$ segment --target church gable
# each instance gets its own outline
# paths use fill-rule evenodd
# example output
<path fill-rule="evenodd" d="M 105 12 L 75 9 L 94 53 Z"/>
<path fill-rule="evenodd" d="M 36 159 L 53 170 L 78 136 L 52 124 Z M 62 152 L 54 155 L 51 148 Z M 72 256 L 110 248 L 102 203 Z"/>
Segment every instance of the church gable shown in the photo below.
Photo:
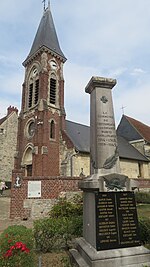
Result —
<path fill-rule="evenodd" d="M 142 137 L 145 141 L 150 142 L 150 127 L 137 120 L 134 119 L 127 116 L 126 117 L 129 122 L 136 130 Z"/>
<path fill-rule="evenodd" d="M 131 120 L 129 120 L 129 117 L 123 115 L 121 120 L 118 126 L 117 130 L 117 134 L 123 137 L 127 140 L 130 141 L 143 139 L 142 135 L 140 134 L 131 122 Z"/>

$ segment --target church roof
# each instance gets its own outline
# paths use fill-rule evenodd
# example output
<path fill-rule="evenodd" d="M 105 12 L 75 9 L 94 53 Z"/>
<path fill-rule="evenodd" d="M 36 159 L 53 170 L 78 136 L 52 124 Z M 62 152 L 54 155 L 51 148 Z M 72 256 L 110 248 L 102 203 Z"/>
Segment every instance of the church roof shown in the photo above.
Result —
<path fill-rule="evenodd" d="M 68 136 L 74 145 L 77 150 L 84 153 L 90 153 L 90 127 L 85 125 L 66 120 L 66 132 Z M 119 158 L 123 158 L 136 160 L 143 161 L 148 161 L 148 159 L 143 155 L 129 143 L 126 139 L 122 137 L 117 135 L 118 143 Z"/>
<path fill-rule="evenodd" d="M 137 120 L 127 116 L 123 115 L 117 130 L 118 134 L 122 136 L 128 140 L 129 141 L 137 140 L 142 139 L 143 139 L 148 142 L 150 142 L 150 127 Z"/>
<path fill-rule="evenodd" d="M 66 120 L 66 130 L 67 134 L 73 143 L 77 150 L 79 150 L 81 152 L 90 153 L 90 130 L 89 126 L 84 125 L 70 121 Z"/>
<path fill-rule="evenodd" d="M 60 56 L 65 60 L 67 60 L 66 59 L 60 47 L 56 32 L 52 16 L 49 6 L 44 12 L 44 13 L 40 22 L 36 35 L 34 40 L 29 54 L 26 60 L 25 61 L 27 60 L 39 50 L 40 48 L 45 47 L 49 49 Z"/>
<path fill-rule="evenodd" d="M 118 145 L 119 157 L 122 158 L 137 160 L 142 161 L 148 161 L 146 162 L 150 161 L 142 154 L 133 146 L 124 138 L 121 136 L 117 135 Z"/>

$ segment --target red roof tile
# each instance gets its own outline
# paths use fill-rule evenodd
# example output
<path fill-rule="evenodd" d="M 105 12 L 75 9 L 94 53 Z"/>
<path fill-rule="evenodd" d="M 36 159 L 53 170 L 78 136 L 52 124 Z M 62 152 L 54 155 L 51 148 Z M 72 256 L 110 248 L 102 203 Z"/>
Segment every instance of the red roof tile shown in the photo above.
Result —
<path fill-rule="evenodd" d="M 147 125 L 146 125 L 139 121 L 127 116 L 125 116 L 126 118 L 129 122 L 137 131 L 143 138 L 144 139 L 149 142 L 150 142 L 150 127 Z"/>

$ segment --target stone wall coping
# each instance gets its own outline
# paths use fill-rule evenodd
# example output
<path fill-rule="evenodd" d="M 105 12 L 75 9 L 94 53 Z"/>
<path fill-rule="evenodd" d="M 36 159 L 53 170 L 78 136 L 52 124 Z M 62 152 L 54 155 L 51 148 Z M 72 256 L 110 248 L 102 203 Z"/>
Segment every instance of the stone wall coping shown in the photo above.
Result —
<path fill-rule="evenodd" d="M 28 177 L 23 177 L 23 180 L 31 180 L 29 181 L 34 180 L 32 181 L 37 180 L 74 180 L 72 181 L 77 180 L 83 180 L 83 178 L 81 177 L 72 177 L 68 176 L 70 177 L 62 176 L 51 176 L 53 177 L 49 176 L 33 176 L 35 177 L 31 176 L 26 176 Z"/>

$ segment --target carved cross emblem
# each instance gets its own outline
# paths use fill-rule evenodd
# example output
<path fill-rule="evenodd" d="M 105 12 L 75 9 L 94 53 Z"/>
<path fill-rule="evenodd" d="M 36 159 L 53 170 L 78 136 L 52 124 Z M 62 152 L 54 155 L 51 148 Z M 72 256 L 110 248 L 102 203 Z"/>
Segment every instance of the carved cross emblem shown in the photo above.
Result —
<path fill-rule="evenodd" d="M 100 100 L 104 103 L 107 103 L 108 101 L 109 100 L 105 97 L 107 96 L 102 96 Z"/>

